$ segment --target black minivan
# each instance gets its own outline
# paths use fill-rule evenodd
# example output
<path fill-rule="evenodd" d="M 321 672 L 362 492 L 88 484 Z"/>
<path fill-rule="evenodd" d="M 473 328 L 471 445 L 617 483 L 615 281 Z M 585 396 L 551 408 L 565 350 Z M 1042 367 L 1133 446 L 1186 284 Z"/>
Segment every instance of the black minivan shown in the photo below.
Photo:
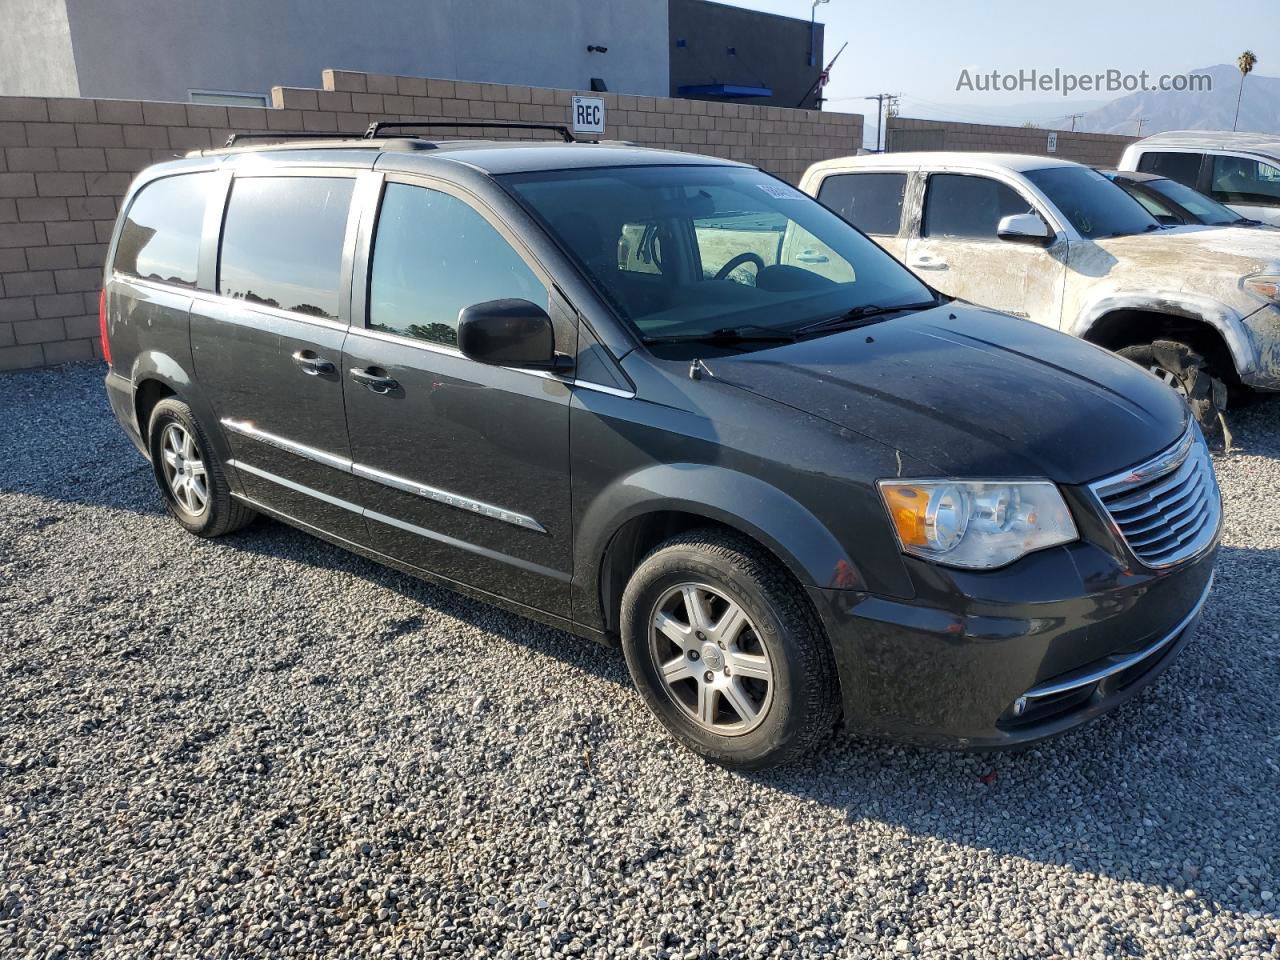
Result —
<path fill-rule="evenodd" d="M 640 695 L 680 742 L 718 763 L 753 768 L 784 761 L 822 740 L 840 718 L 850 730 L 957 747 L 1003 747 L 1058 733 L 1124 703 L 1163 671 L 1189 639 L 1211 583 L 1221 524 L 1221 498 L 1203 440 L 1179 396 L 1137 366 L 1073 337 L 939 295 L 845 221 L 782 180 L 729 160 L 603 143 L 444 141 L 372 131 L 369 138 L 234 145 L 148 168 L 129 189 L 111 245 L 101 301 L 107 392 L 118 419 L 149 460 L 172 517 L 197 536 L 219 536 L 264 513 L 375 559 L 586 637 L 621 645 Z"/>

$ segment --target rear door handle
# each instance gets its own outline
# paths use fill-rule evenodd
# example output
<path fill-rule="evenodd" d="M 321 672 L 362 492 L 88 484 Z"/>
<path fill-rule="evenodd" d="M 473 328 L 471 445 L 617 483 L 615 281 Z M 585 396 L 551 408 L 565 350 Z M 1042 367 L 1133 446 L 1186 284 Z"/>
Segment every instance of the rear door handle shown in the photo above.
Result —
<path fill-rule="evenodd" d="M 332 362 L 322 357 L 317 356 L 313 351 L 301 350 L 292 354 L 293 361 L 307 374 L 313 376 L 324 374 L 332 374 L 336 368 Z"/>
<path fill-rule="evenodd" d="M 399 388 L 399 382 L 388 376 L 377 368 L 352 368 L 349 373 L 354 381 L 366 385 L 371 392 L 382 394 L 388 393 Z"/>
<path fill-rule="evenodd" d="M 932 270 L 943 270 L 948 269 L 948 263 L 944 260 L 928 255 L 919 255 L 911 260 L 909 266 L 919 269 Z"/>

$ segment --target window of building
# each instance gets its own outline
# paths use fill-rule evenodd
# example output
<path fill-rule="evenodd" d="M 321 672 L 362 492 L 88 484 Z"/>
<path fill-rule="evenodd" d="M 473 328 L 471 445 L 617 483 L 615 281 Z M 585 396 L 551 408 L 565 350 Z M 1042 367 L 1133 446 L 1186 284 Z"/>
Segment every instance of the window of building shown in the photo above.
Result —
<path fill-rule="evenodd" d="M 215 180 L 214 174 L 203 173 L 168 177 L 154 181 L 141 189 L 132 202 L 118 241 L 113 268 L 121 273 L 150 280 L 192 287 L 197 283 L 200 240 L 209 191 Z"/>
<path fill-rule="evenodd" d="M 422 187 L 393 183 L 386 187 L 378 220 L 372 256 L 369 303 L 370 328 L 450 346 L 456 345 L 458 317 L 462 308 L 494 299 L 515 298 L 531 301 L 544 309 L 549 309 L 547 288 L 501 234 L 471 206 L 452 195 Z"/>
<path fill-rule="evenodd" d="M 190 103 L 230 106 L 269 107 L 270 103 L 267 95 L 258 93 L 191 89 L 188 94 Z"/>
<path fill-rule="evenodd" d="M 252 177 L 235 180 L 225 218 L 219 268 L 219 291 L 227 296 L 303 314 L 332 319 L 338 317 L 342 253 L 354 180 L 345 178 Z"/>

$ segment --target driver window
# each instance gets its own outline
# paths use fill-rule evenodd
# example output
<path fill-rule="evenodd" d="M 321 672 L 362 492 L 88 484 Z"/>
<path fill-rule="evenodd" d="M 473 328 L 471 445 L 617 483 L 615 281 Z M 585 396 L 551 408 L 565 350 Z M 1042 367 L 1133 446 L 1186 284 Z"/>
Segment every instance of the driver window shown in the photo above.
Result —
<path fill-rule="evenodd" d="M 997 227 L 1002 217 L 1013 214 L 1035 213 L 1034 208 L 1011 187 L 987 177 L 961 174 L 933 174 L 928 177 L 921 234 L 925 237 L 943 237 L 961 239 L 997 240 Z"/>
<path fill-rule="evenodd" d="M 1211 196 L 1221 202 L 1265 206 L 1280 206 L 1280 169 L 1266 162 L 1249 157 L 1225 156 L 1213 156 Z"/>

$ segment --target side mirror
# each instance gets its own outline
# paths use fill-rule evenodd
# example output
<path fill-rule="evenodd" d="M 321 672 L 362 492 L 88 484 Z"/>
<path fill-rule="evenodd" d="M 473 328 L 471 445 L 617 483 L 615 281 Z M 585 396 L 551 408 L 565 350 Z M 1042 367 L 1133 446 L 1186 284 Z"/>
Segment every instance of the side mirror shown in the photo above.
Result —
<path fill-rule="evenodd" d="M 1181 218 L 1175 215 L 1163 214 L 1157 214 L 1155 217 L 1158 222 L 1165 226 L 1177 226 L 1184 225 L 1185 221 Z"/>
<path fill-rule="evenodd" d="M 520 368 L 560 371 L 570 368 L 573 364 L 569 357 L 555 352 L 554 333 L 551 319 L 543 308 L 525 299 L 501 299 L 478 303 L 464 308 L 459 313 L 457 341 L 460 351 L 468 358 L 481 363 Z"/>
<path fill-rule="evenodd" d="M 1047 225 L 1038 215 L 1030 213 L 1008 215 L 1000 219 L 997 229 L 997 235 L 999 239 L 1012 242 L 1026 243 L 1043 246 L 1048 246 L 1054 238 Z"/>

